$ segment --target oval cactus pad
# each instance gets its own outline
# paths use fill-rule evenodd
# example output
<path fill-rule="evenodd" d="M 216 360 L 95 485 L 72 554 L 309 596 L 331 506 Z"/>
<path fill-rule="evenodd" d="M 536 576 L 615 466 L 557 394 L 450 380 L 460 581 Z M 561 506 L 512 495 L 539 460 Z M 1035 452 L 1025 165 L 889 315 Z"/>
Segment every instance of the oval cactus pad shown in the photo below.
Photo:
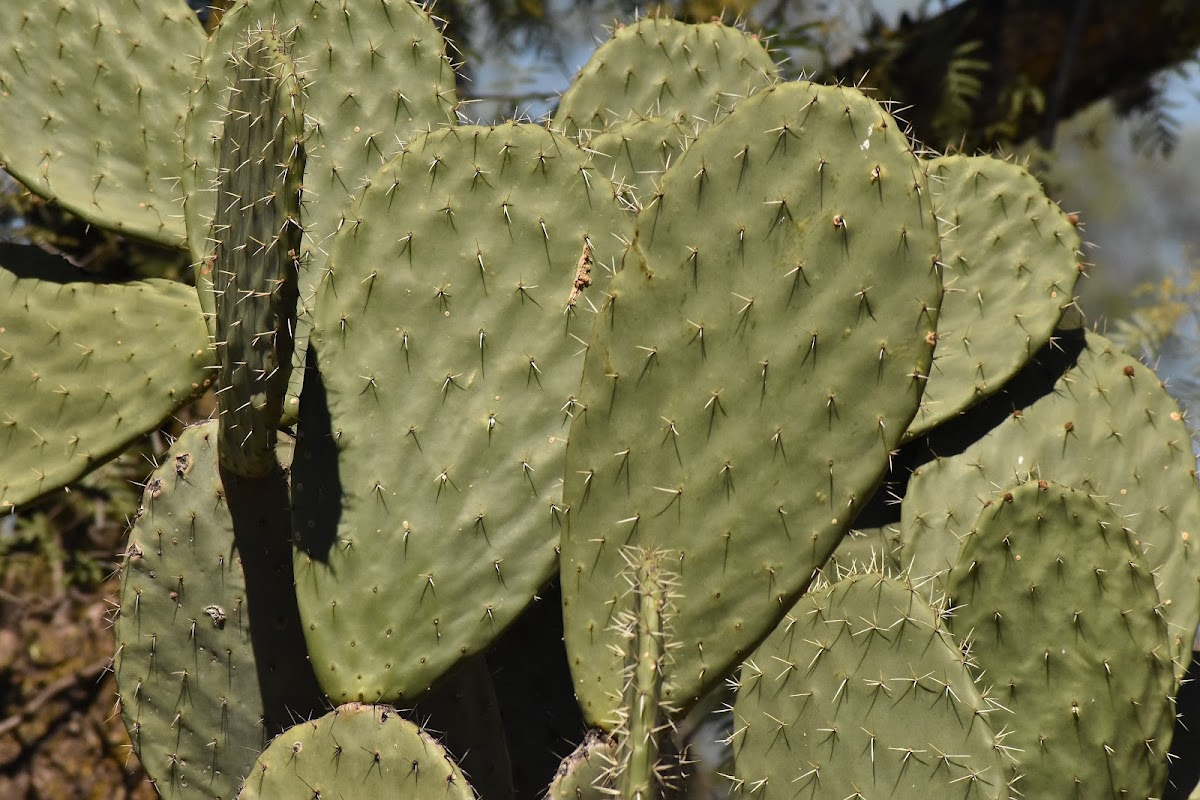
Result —
<path fill-rule="evenodd" d="M 562 578 L 566 640 L 579 699 L 590 722 L 611 727 L 620 674 L 609 651 L 619 634 L 611 629 L 623 589 L 623 544 L 669 549 L 681 599 L 674 627 L 681 644 L 665 679 L 678 693 L 667 699 L 683 708 L 727 673 L 772 628 L 825 560 L 885 471 L 890 453 L 915 412 L 930 361 L 941 283 L 936 270 L 936 224 L 923 190 L 923 172 L 896 123 L 878 105 L 853 89 L 798 83 L 771 88 L 741 102 L 731 115 L 705 130 L 663 177 L 661 197 L 640 212 L 635 240 L 639 262 L 617 274 L 591 340 L 581 397 L 588 412 L 577 415 L 571 431 L 564 496 L 572 521 L 563 539 Z"/>
<path fill-rule="evenodd" d="M 336 467 L 309 456 L 320 446 L 304 405 L 296 471 L 301 547 L 296 569 L 301 608 L 321 684 L 337 701 L 411 698 L 467 654 L 481 651 L 525 607 L 554 572 L 560 527 L 562 466 L 590 321 L 586 284 L 615 269 L 630 222 L 608 181 L 593 171 L 587 156 L 572 143 L 538 126 L 509 124 L 494 128 L 458 126 L 419 139 L 374 178 L 335 240 L 319 298 L 315 343 L 329 418 L 325 443 L 336 445 Z M 337 525 L 314 522 L 331 507 L 341 516 Z M 340 474 L 339 498 L 320 494 Z"/>

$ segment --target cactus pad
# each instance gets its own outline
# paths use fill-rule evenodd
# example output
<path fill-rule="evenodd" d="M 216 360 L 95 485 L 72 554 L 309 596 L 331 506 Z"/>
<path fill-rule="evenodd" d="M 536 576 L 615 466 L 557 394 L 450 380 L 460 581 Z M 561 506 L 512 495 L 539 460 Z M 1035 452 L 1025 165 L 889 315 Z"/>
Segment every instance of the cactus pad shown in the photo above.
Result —
<path fill-rule="evenodd" d="M 1073 290 L 1079 274 L 1081 242 L 1073 224 L 1057 205 L 1046 197 L 1037 180 L 1018 165 L 989 157 L 946 156 L 930 162 L 929 186 L 943 231 L 942 252 L 946 290 L 938 320 L 938 341 L 922 407 L 906 435 L 913 438 L 958 415 L 966 408 L 997 391 L 1046 344 L 1066 308 L 1074 302 Z"/>
<path fill-rule="evenodd" d="M 1166 781 L 1167 753 L 1175 719 L 1170 699 L 1174 686 L 1170 651 L 1154 584 L 1132 532 L 1109 506 L 1095 497 L 1042 482 L 1025 482 L 985 508 L 963 544 L 947 584 L 956 608 L 950 624 L 955 633 L 972 638 L 972 653 L 994 689 L 995 699 L 1014 714 L 1013 732 L 1007 742 L 1016 751 L 1023 775 L 1019 786 L 1025 797 L 1158 798 Z"/>
<path fill-rule="evenodd" d="M 1015 413 L 960 454 L 926 463 L 914 473 L 903 503 L 901 531 L 906 560 L 911 559 L 916 577 L 944 573 L 958 558 L 958 538 L 968 533 L 983 504 L 1026 479 L 1044 479 L 1108 499 L 1136 531 L 1162 600 L 1177 678 L 1185 673 L 1191 657 L 1191 645 L 1200 615 L 1200 590 L 1196 575 L 1196 531 L 1200 529 L 1200 500 L 1190 436 L 1178 408 L 1151 371 L 1097 334 L 1089 333 L 1077 363 L 1060 378 L 1054 391 Z"/>
<path fill-rule="evenodd" d="M 741 668 L 730 743 L 735 756 L 734 787 L 743 796 L 757 798 L 819 797 L 823 798 L 1008 799 L 1014 767 L 1002 729 L 1012 717 L 982 694 L 960 646 L 926 598 L 901 581 L 862 573 L 805 595 Z"/>
<path fill-rule="evenodd" d="M 129 4 L 112 0 L 52 0 L 33 2 L 0 2 L 0 163 L 33 191 L 97 226 L 170 246 L 182 245 L 184 237 L 178 180 L 182 168 L 177 135 L 187 110 L 187 97 L 196 59 L 204 45 L 204 33 L 194 14 L 182 0 L 168 0 L 129 14 Z"/>
<path fill-rule="evenodd" d="M 207 345 L 207 333 L 193 291 L 183 284 L 158 279 L 120 284 L 97 284 L 62 260 L 49 258 L 34 248 L 5 247 L 0 253 L 0 398 L 0 511 L 9 510 L 75 480 L 114 456 L 208 386 L 213 356 Z"/>
<path fill-rule="evenodd" d="M 562 467 L 571 416 L 582 411 L 575 400 L 590 321 L 587 281 L 601 281 L 618 263 L 630 221 L 607 182 L 574 144 L 537 126 L 508 124 L 496 128 L 454 127 L 419 138 L 373 179 L 333 243 L 327 276 L 319 294 L 315 343 L 336 464 L 308 457 L 321 447 L 302 407 L 302 443 L 296 466 L 300 544 L 296 574 L 310 645 L 323 687 L 336 700 L 411 700 L 465 655 L 481 651 L 517 616 L 554 572 L 558 539 L 566 514 L 561 502 Z M 318 522 L 332 507 L 341 519 L 336 528 Z M 340 499 L 328 491 L 329 476 L 340 474 Z"/>
<path fill-rule="evenodd" d="M 291 598 L 291 575 L 288 569 L 290 556 L 286 485 L 247 484 L 239 497 L 239 487 L 223 484 L 217 461 L 217 423 L 209 422 L 185 429 L 148 482 L 130 538 L 123 567 L 120 611 L 116 620 L 117 653 L 114 664 L 124 718 L 140 760 L 164 797 L 232 799 L 271 732 L 314 707 L 315 685 L 307 666 L 297 614 L 281 612 Z"/>
<path fill-rule="evenodd" d="M 613 785 L 617 762 L 616 747 L 611 737 L 595 730 L 589 730 L 585 739 L 576 749 L 563 760 L 545 796 L 545 800 L 606 800 L 613 796 Z"/>
<path fill-rule="evenodd" d="M 563 96 L 551 125 L 571 137 L 589 131 L 604 131 L 616 122 L 647 116 L 712 121 L 731 108 L 735 101 L 778 81 L 778 67 L 758 39 L 738 29 L 715 22 L 691 25 L 664 18 L 648 17 L 628 26 L 617 26 L 610 40 L 597 48 Z"/>
<path fill-rule="evenodd" d="M 641 264 L 626 266 L 615 278 L 591 340 L 580 397 L 588 410 L 572 424 L 564 496 L 572 517 L 561 546 L 565 633 L 577 695 L 590 723 L 609 726 L 621 675 L 609 652 L 625 544 L 670 550 L 682 600 L 673 625 L 681 645 L 667 674 L 681 712 L 747 655 L 801 593 L 884 474 L 890 453 L 915 412 L 929 363 L 941 283 L 932 265 L 937 255 L 935 221 L 921 192 L 923 173 L 897 125 L 879 106 L 851 88 L 781 84 L 740 102 L 737 111 L 704 131 L 663 177 L 659 200 L 641 211 L 635 240 Z"/>
<path fill-rule="evenodd" d="M 239 800 L 281 800 L 285 798 L 352 798 L 356 800 L 475 800 L 475 795 L 462 773 L 435 739 L 388 707 L 348 703 L 317 719 L 297 724 L 273 740 L 256 763 L 239 796 Z"/>

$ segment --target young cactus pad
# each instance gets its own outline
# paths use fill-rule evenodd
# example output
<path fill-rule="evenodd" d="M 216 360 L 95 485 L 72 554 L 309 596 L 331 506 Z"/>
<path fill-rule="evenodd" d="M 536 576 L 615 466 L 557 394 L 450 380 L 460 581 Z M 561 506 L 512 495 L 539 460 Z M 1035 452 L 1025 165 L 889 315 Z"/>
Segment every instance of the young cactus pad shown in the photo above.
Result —
<path fill-rule="evenodd" d="M 661 197 L 639 213 L 635 252 L 615 279 L 590 341 L 580 398 L 589 410 L 572 425 L 564 494 L 572 519 L 563 536 L 561 570 L 566 640 L 577 696 L 590 723 L 609 726 L 621 686 L 609 645 L 618 644 L 612 624 L 626 544 L 669 550 L 681 598 L 673 627 L 681 647 L 665 670 L 676 691 L 665 698 L 685 712 L 692 700 L 720 681 L 777 622 L 828 556 L 886 469 L 890 452 L 915 413 L 930 361 L 941 282 L 936 270 L 936 225 L 923 190 L 923 172 L 897 124 L 875 103 L 853 89 L 791 82 L 741 100 L 733 114 L 705 130 L 663 177 Z"/>
<path fill-rule="evenodd" d="M 927 597 L 903 581 L 869 573 L 853 576 L 805 595 L 741 668 L 730 744 L 734 754 L 733 784 L 741 796 L 765 800 L 800 797 L 968 800 L 1009 800 L 1014 768 L 1002 730 L 1013 718 L 981 691 L 966 656 Z"/>
<path fill-rule="evenodd" d="M 178 132 L 187 110 L 187 95 L 196 59 L 204 45 L 204 33 L 193 11 L 181 0 L 159 0 L 139 10 L 126 0 L 6 0 L 0 3 L 0 50 L 5 53 L 0 69 L 0 164 L 32 190 L 97 226 L 170 246 L 181 245 L 185 234 L 179 206 L 181 201 Z"/>
<path fill-rule="evenodd" d="M 937 346 L 921 409 L 906 435 L 911 439 L 923 434 L 1003 387 L 1049 340 L 1065 309 L 1074 302 L 1074 287 L 1080 273 L 1081 242 L 1072 221 L 1044 192 L 1035 178 L 1018 165 L 990 157 L 945 156 L 929 162 L 929 186 L 942 230 L 942 256 L 946 289 L 939 315 Z"/>
<path fill-rule="evenodd" d="M 33 247 L 0 246 L 0 454 L 0 514 L 81 477 L 113 457 L 209 385 L 214 355 L 206 344 L 207 333 L 192 289 L 180 283 L 157 279 L 119 284 L 98 284 L 60 259 L 52 258 Z"/>
<path fill-rule="evenodd" d="M 601 131 L 626 120 L 652 116 L 712 122 L 739 99 L 778 81 L 779 69 L 758 39 L 740 30 L 715 22 L 691 26 L 668 18 L 651 17 L 615 29 L 612 38 L 596 50 L 564 94 L 552 121 L 552 127 L 570 136 Z"/>
<path fill-rule="evenodd" d="M 956 634 L 970 637 L 972 654 L 994 688 L 995 700 L 1014 713 L 1011 736 L 1005 742 L 1013 748 L 1023 776 L 1018 786 L 1026 797 L 1093 798 L 1161 797 L 1167 774 L 1167 753 L 1174 726 L 1171 655 L 1157 592 L 1132 531 L 1109 505 L 1084 493 L 1037 481 L 1022 484 L 985 508 L 963 544 L 947 585 L 956 609 L 949 623 Z"/>
<path fill-rule="evenodd" d="M 360 800 L 477 800 L 466 778 L 435 739 L 386 705 L 346 704 L 317 719 L 299 723 L 275 738 L 259 757 L 239 796 L 239 800 L 273 800 L 342 798 Z"/>
<path fill-rule="evenodd" d="M 236 82 L 224 128 L 217 188 L 218 203 L 212 235 L 214 248 L 209 267 L 216 297 L 216 348 L 219 355 L 220 456 L 222 464 L 238 475 L 261 477 L 275 468 L 276 428 L 282 416 L 292 363 L 302 234 L 300 200 L 305 161 L 304 130 L 304 83 L 290 54 L 288 41 L 273 30 L 253 31 L 236 54 Z"/>
<path fill-rule="evenodd" d="M 970 531 L 982 504 L 1025 480 L 1045 479 L 1113 501 L 1135 531 L 1160 593 L 1177 677 L 1182 678 L 1191 659 L 1191 645 L 1200 615 L 1200 587 L 1197 583 L 1195 541 L 1200 525 L 1200 492 L 1196 484 L 1196 463 L 1189 433 L 1178 408 L 1153 372 L 1097 334 L 1089 333 L 1077 363 L 1062 376 L 1052 392 L 1009 417 L 960 454 L 926 463 L 914 473 L 903 502 L 901 529 L 904 559 L 915 576 L 942 574 L 958 561 L 958 538 Z"/>
<path fill-rule="evenodd" d="M 584 411 L 576 399 L 591 315 L 589 299 L 619 262 L 631 221 L 608 182 L 575 144 L 538 126 L 507 124 L 494 128 L 455 126 L 419 138 L 372 179 L 334 241 L 318 300 L 313 345 L 317 354 L 336 463 L 313 455 L 322 447 L 308 414 L 321 415 L 315 385 L 306 385 L 296 472 L 298 532 L 297 588 L 314 663 L 323 687 L 334 700 L 411 700 L 465 655 L 481 651 L 520 613 L 555 571 L 557 544 L 566 513 L 561 500 L 561 478 L 570 418 Z M 324 524 L 331 508 L 340 521 Z"/>
<path fill-rule="evenodd" d="M 117 649 L 114 665 L 124 719 L 137 754 L 162 796 L 188 800 L 195 798 L 231 799 L 272 731 L 316 706 L 314 681 L 308 668 L 291 589 L 290 563 L 286 484 L 224 484 L 217 465 L 217 424 L 211 421 L 185 429 L 147 483 L 142 505 L 132 529 L 122 570 L 121 603 L 115 626 Z"/>

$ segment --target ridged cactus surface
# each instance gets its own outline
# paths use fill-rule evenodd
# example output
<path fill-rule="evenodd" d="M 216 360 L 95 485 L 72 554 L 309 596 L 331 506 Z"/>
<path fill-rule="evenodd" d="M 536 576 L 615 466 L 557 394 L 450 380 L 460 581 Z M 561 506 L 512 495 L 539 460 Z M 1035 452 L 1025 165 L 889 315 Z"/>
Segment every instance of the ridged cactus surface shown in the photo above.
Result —
<path fill-rule="evenodd" d="M 1178 408 L 1153 372 L 1097 334 L 1089 333 L 1077 363 L 1063 375 L 1050 393 L 1008 418 L 959 454 L 927 463 L 914 474 L 902 505 L 902 536 L 905 558 L 912 560 L 913 575 L 945 574 L 958 560 L 958 539 L 969 532 L 983 504 L 1024 481 L 1043 479 L 1109 499 L 1129 521 L 1159 590 L 1177 677 L 1185 673 L 1200 612 L 1195 539 L 1200 526 L 1200 492 L 1196 484 L 1196 464 L 1189 433 Z"/>
<path fill-rule="evenodd" d="M 877 104 L 851 89 L 797 83 L 779 85 L 740 102 L 735 113 L 705 130 L 663 177 L 661 198 L 639 214 L 635 250 L 614 280 L 588 349 L 581 399 L 588 409 L 572 425 L 564 496 L 572 517 L 561 542 L 565 633 L 578 698 L 590 722 L 608 726 L 621 685 L 609 649 L 625 544 L 667 549 L 681 598 L 674 624 L 681 647 L 665 670 L 676 694 L 664 698 L 682 709 L 724 677 L 776 623 L 828 556 L 887 468 L 888 456 L 915 412 L 930 361 L 941 283 L 936 271 L 936 225 L 922 189 L 922 171 L 897 125 Z"/>
<path fill-rule="evenodd" d="M 171 246 L 181 245 L 184 237 L 179 176 L 182 168 L 178 140 L 196 59 L 204 46 L 204 33 L 191 9 L 181 0 L 159 0 L 140 8 L 126 0 L 5 0 L 0 7 L 0 164 L 32 190 L 99 227 Z"/>
<path fill-rule="evenodd" d="M 73 267 L 32 247 L 5 246 L 0 251 L 0 464 L 0 512 L 4 512 L 77 479 L 113 457 L 207 387 L 212 379 L 213 354 L 207 345 L 207 334 L 193 290 L 180 283 L 156 279 L 118 284 L 98 283 Z"/>
<path fill-rule="evenodd" d="M 967 408 L 1001 389 L 1049 340 L 1065 309 L 1074 303 L 1074 287 L 1080 273 L 1081 242 L 1072 221 L 1043 191 L 1037 180 L 1021 166 L 991 157 L 943 156 L 928 163 L 930 189 L 942 232 L 942 258 L 946 288 L 939 316 L 937 346 L 921 409 L 906 435 L 914 438 L 958 416 Z"/>
<path fill-rule="evenodd" d="M 758 798 L 940 798 L 991 798 L 1003 800 L 1020 795 L 1010 784 L 1016 775 L 1004 729 L 1015 722 L 1012 715 L 987 696 L 977 675 L 927 594 L 902 581 L 875 574 L 860 574 L 808 593 L 741 667 L 731 740 L 735 761 L 732 783 L 739 796 Z"/>
<path fill-rule="evenodd" d="M 395 709 L 380 705 L 346 704 L 317 719 L 299 723 L 275 738 L 259 757 L 238 798 L 242 800 L 275 800 L 341 798 L 360 800 L 475 800 L 476 796 L 464 775 L 432 736 L 404 718 Z"/>
<path fill-rule="evenodd" d="M 275 467 L 276 428 L 282 416 L 291 372 L 302 243 L 301 186 L 305 163 L 304 120 L 305 82 L 291 56 L 289 40 L 274 30 L 252 31 L 236 54 L 236 77 L 225 122 L 217 184 L 217 207 L 211 238 L 214 249 L 208 266 L 213 282 L 216 313 L 215 345 L 219 358 L 220 451 L 222 463 L 239 475 L 263 476 Z"/>
<path fill-rule="evenodd" d="M 995 700 L 1013 713 L 1009 739 L 1023 776 L 1018 786 L 1026 797 L 1160 798 L 1166 780 L 1168 748 L 1174 726 L 1174 677 L 1169 646 L 1158 594 L 1129 521 L 1118 515 L 1122 509 L 1085 493 L 1033 480 L 1011 490 L 985 508 L 963 544 L 947 585 L 956 608 L 949 624 L 957 635 L 970 636 L 972 653 L 992 688 Z"/>
<path fill-rule="evenodd" d="M 321 392 L 327 396 L 327 422 L 309 418 L 322 412 L 316 399 L 301 411 L 303 437 L 297 460 L 297 588 L 321 685 L 336 700 L 410 700 L 465 655 L 481 651 L 525 608 L 555 571 L 558 539 L 569 514 L 561 499 L 562 469 L 571 419 L 589 413 L 577 400 L 583 353 L 594 314 L 590 302 L 620 261 L 630 221 L 609 184 L 575 145 L 539 126 L 508 124 L 493 128 L 461 126 L 420 137 L 373 179 L 334 241 L 318 301 L 313 349 L 318 353 Z"/>

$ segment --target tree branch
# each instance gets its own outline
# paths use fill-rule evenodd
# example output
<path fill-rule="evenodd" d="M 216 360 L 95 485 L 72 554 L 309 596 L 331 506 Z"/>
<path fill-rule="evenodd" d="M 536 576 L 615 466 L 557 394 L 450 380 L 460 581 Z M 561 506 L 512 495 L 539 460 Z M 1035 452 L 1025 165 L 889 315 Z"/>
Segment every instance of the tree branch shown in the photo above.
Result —
<path fill-rule="evenodd" d="M 904 16 L 896 29 L 875 25 L 869 33 L 867 46 L 833 69 L 831 77 L 851 83 L 870 71 L 869 83 L 879 90 L 881 96 L 914 106 L 909 118 L 917 137 L 938 148 L 960 143 L 957 126 L 939 125 L 938 113 L 943 83 L 954 55 L 964 45 L 977 44 L 971 55 L 989 65 L 979 76 L 983 86 L 969 101 L 971 115 L 962 144 L 968 149 L 993 147 L 1000 141 L 1021 141 L 1037 136 L 1048 116 L 1043 110 L 1045 101 L 1062 98 L 1054 117 L 1064 119 L 1100 100 L 1113 97 L 1121 109 L 1130 110 L 1153 94 L 1149 83 L 1156 74 L 1193 57 L 1200 46 L 1200 3 L 1171 0 L 1098 0 L 1080 21 L 1077 38 L 1072 33 L 1077 3 L 1047 3 L 1042 0 L 967 0 L 938 15 L 913 21 Z M 1042 102 L 1019 104 L 1018 88 Z M 1066 52 L 1073 38 L 1078 44 L 1074 53 Z M 1060 69 L 1069 58 L 1069 69 Z M 1062 74 L 1063 86 L 1055 86 Z"/>

